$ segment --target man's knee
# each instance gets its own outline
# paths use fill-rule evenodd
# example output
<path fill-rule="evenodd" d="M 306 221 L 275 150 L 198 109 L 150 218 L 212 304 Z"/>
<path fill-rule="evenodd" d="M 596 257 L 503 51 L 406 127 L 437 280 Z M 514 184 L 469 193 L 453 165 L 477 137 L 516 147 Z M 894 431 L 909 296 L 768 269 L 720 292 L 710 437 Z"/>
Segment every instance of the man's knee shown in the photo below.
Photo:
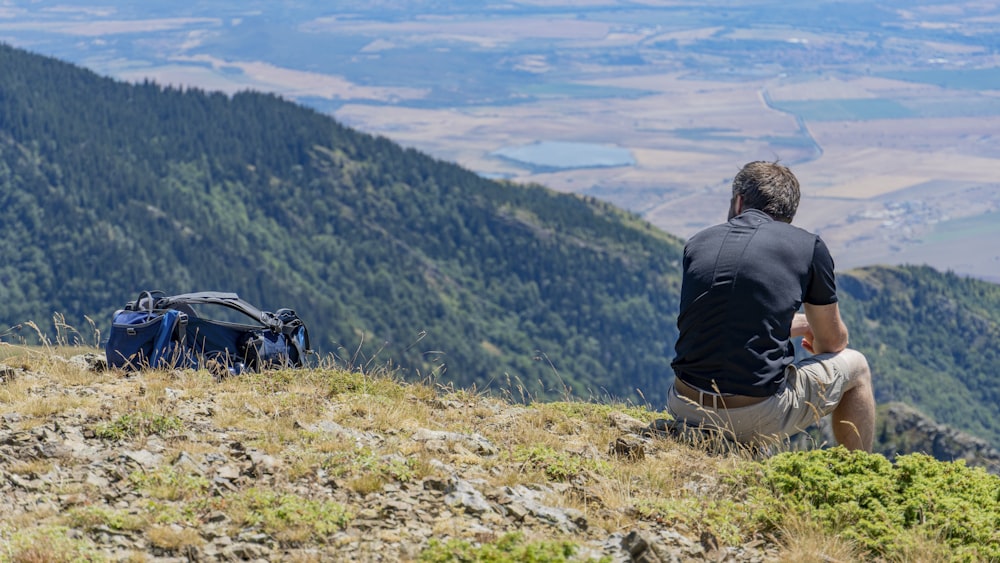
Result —
<path fill-rule="evenodd" d="M 871 385 L 871 373 L 869 365 L 864 355 L 859 351 L 852 349 L 846 349 L 841 352 L 838 355 L 845 360 L 848 367 L 849 373 L 850 387 L 854 387 L 860 385 Z"/>

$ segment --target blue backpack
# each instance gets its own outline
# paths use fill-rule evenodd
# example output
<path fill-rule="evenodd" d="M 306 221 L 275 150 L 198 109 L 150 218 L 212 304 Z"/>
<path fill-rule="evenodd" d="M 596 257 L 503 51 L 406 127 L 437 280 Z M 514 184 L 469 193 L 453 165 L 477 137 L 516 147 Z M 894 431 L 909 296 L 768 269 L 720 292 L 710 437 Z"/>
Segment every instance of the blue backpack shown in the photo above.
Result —
<path fill-rule="evenodd" d="M 292 309 L 280 309 L 274 313 L 261 310 L 242 299 L 235 293 L 202 292 L 168 296 L 161 291 L 143 291 L 136 301 L 128 302 L 124 308 L 114 313 L 106 351 L 108 365 L 128 371 L 146 368 L 208 368 L 218 376 L 272 368 L 303 367 L 307 354 L 311 352 L 307 328 Z M 217 320 L 212 316 L 226 316 L 228 311 L 238 312 L 239 321 Z"/>

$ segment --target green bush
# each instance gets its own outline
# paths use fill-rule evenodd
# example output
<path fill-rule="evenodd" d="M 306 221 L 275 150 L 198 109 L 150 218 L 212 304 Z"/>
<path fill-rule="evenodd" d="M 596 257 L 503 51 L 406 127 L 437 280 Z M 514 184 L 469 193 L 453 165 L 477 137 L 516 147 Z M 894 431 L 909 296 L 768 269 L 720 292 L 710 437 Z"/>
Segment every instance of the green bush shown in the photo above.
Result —
<path fill-rule="evenodd" d="M 811 518 L 822 524 L 828 531 L 850 539 L 873 554 L 888 556 L 895 553 L 912 552 L 920 538 L 934 539 L 947 545 L 954 561 L 1000 561 L 1000 478 L 977 468 L 969 468 L 962 462 L 941 462 L 922 454 L 901 455 L 893 464 L 881 455 L 834 449 L 780 454 L 760 464 L 759 484 L 747 491 L 759 521 L 779 528 L 786 518 Z"/>

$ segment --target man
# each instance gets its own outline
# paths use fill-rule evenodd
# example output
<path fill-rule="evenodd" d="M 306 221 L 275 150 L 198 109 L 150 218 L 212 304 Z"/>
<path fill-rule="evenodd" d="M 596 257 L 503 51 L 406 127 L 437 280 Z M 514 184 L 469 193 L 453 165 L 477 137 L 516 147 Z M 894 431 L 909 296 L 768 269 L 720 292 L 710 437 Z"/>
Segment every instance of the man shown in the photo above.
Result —
<path fill-rule="evenodd" d="M 798 180 L 786 166 L 759 161 L 746 164 L 734 179 L 728 222 L 696 233 L 685 246 L 676 356 L 672 364 L 676 379 L 668 395 L 668 412 L 690 425 L 716 428 L 741 443 L 768 444 L 804 430 L 830 413 L 836 442 L 850 449 L 872 450 L 876 412 L 869 367 L 863 354 L 848 348 L 848 331 L 841 318 L 836 291 L 833 259 L 821 237 L 791 225 L 800 197 Z M 793 338 L 802 337 L 802 347 L 813 355 L 795 364 Z"/>

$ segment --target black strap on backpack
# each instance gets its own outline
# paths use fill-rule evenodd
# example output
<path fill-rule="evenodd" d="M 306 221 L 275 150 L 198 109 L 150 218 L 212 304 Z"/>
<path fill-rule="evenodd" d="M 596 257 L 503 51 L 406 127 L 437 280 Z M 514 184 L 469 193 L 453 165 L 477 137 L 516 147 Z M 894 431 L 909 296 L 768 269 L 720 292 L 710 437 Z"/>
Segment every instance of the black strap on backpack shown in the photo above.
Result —
<path fill-rule="evenodd" d="M 169 308 L 187 310 L 188 314 L 196 316 L 188 305 L 206 304 L 221 305 L 240 312 L 255 320 L 273 332 L 282 334 L 288 337 L 298 353 L 299 361 L 304 361 L 311 349 L 307 330 L 302 331 L 303 343 L 293 337 L 295 333 L 300 327 L 304 327 L 304 323 L 292 309 L 283 308 L 274 313 L 262 310 L 239 297 L 237 293 L 225 292 L 195 292 L 168 297 L 164 295 L 156 301 L 156 307 L 164 309 Z"/>
<path fill-rule="evenodd" d="M 161 297 L 157 302 L 157 308 L 168 308 L 181 309 L 186 305 L 209 304 L 224 306 L 244 314 L 276 332 L 281 332 L 281 322 L 274 313 L 266 312 L 240 298 L 236 293 L 220 292 L 197 292 L 165 297 Z"/>

